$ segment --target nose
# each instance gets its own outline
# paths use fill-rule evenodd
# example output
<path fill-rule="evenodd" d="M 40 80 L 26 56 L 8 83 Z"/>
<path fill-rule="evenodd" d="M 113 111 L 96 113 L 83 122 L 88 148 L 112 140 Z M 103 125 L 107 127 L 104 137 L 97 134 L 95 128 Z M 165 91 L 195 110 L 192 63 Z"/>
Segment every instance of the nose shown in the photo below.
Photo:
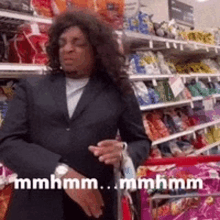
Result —
<path fill-rule="evenodd" d="M 63 48 L 63 51 L 67 53 L 75 51 L 76 48 L 75 47 L 71 42 L 67 42 Z"/>

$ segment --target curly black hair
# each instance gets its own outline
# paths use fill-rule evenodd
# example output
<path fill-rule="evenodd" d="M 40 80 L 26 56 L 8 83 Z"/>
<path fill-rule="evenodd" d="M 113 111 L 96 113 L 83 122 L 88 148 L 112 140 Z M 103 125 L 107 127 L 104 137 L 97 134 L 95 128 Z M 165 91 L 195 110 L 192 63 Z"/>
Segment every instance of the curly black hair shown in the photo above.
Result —
<path fill-rule="evenodd" d="M 51 69 L 55 73 L 60 70 L 59 53 L 59 48 L 58 41 L 61 34 L 67 29 L 73 26 L 78 26 L 86 36 L 94 51 L 95 57 L 96 69 L 95 74 L 99 74 L 112 81 L 123 94 L 128 93 L 132 91 L 130 82 L 128 78 L 128 74 L 124 71 L 125 67 L 125 58 L 120 51 L 119 46 L 116 35 L 112 28 L 106 23 L 102 21 L 100 17 L 92 12 L 87 10 L 76 10 L 72 11 L 67 11 L 63 13 L 56 17 L 49 31 L 49 41 L 47 47 L 47 53 L 49 58 L 49 62 L 48 64 Z"/>

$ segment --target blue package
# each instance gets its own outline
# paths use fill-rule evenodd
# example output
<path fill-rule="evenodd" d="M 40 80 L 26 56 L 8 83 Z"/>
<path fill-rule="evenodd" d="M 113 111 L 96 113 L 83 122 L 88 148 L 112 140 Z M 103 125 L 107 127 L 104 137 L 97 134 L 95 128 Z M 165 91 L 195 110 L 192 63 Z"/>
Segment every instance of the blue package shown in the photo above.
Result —
<path fill-rule="evenodd" d="M 132 54 L 131 56 L 130 54 L 130 61 L 132 60 L 134 61 L 136 70 L 135 73 L 140 74 L 146 74 L 146 71 L 144 66 L 142 65 L 141 64 L 140 56 L 136 54 Z"/>
<path fill-rule="evenodd" d="M 8 110 L 8 106 L 7 102 L 0 102 L 0 109 L 3 119 L 5 118 L 7 110 Z"/>
<path fill-rule="evenodd" d="M 148 91 L 150 98 L 151 99 L 153 104 L 156 104 L 160 102 L 160 98 L 158 94 L 157 94 L 153 88 L 148 88 Z"/>
<path fill-rule="evenodd" d="M 147 14 L 142 12 L 139 12 L 138 16 L 139 22 L 139 32 L 145 34 L 149 34 L 148 20 L 149 18 Z"/>
<path fill-rule="evenodd" d="M 141 82 L 135 82 L 134 85 L 134 91 L 137 99 L 140 105 L 143 106 L 152 104 L 151 98 L 150 98 L 149 94 L 148 89 L 144 83 L 140 81 Z"/>

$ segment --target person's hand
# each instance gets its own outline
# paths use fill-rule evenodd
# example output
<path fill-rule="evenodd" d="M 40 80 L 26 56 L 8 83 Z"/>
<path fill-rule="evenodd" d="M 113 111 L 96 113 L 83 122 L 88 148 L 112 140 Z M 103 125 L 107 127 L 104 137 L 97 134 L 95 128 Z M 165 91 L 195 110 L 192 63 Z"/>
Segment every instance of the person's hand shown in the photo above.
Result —
<path fill-rule="evenodd" d="M 103 213 L 102 212 L 102 207 L 104 207 L 104 203 L 101 194 L 98 189 L 80 189 L 82 188 L 77 189 L 73 188 L 74 189 L 68 188 L 66 189 L 64 189 L 68 196 L 79 205 L 81 206 L 81 207 L 88 216 L 91 217 L 99 218 Z M 66 175 L 62 177 L 62 181 L 64 179 L 72 178 L 70 179 L 77 178 L 80 183 L 82 179 L 87 178 L 74 170 L 70 168 L 70 169 Z"/>
<path fill-rule="evenodd" d="M 113 165 L 113 166 L 118 168 L 120 166 L 120 162 L 122 158 L 123 144 L 122 142 L 115 140 L 105 140 L 98 143 L 97 146 L 89 146 L 89 150 L 96 156 L 98 157 L 100 162 L 103 162 L 108 165 Z"/>

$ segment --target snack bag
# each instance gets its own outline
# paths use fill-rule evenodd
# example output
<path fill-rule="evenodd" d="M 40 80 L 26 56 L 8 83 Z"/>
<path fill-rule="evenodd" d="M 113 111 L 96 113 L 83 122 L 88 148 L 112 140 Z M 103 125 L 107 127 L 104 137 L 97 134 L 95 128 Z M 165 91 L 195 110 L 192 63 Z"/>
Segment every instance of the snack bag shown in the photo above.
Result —
<path fill-rule="evenodd" d="M 140 11 L 138 15 L 139 23 L 139 32 L 145 34 L 149 34 L 149 30 L 148 23 L 149 19 L 147 14 Z"/>
<path fill-rule="evenodd" d="M 130 57 L 130 63 L 134 69 L 134 73 L 139 74 L 146 74 L 146 72 L 143 62 L 141 60 L 140 56 L 136 54 L 132 54 Z"/>
<path fill-rule="evenodd" d="M 48 35 L 46 34 L 47 28 L 48 27 L 44 24 L 29 23 L 25 24 L 24 24 L 19 27 L 19 34 L 15 35 L 15 36 L 9 43 L 9 62 L 20 63 L 44 64 L 46 64 L 48 60 L 46 52 L 46 44 L 48 40 Z"/>
<path fill-rule="evenodd" d="M 134 91 L 138 101 L 141 106 L 146 105 L 152 104 L 152 102 L 149 96 L 148 89 L 144 83 L 145 82 L 135 82 L 134 85 Z"/>
<path fill-rule="evenodd" d="M 37 14 L 37 15 L 47 17 L 53 17 L 54 13 L 53 14 L 53 10 L 51 6 L 52 0 L 32 0 L 32 2 L 31 3 L 34 10 Z"/>

